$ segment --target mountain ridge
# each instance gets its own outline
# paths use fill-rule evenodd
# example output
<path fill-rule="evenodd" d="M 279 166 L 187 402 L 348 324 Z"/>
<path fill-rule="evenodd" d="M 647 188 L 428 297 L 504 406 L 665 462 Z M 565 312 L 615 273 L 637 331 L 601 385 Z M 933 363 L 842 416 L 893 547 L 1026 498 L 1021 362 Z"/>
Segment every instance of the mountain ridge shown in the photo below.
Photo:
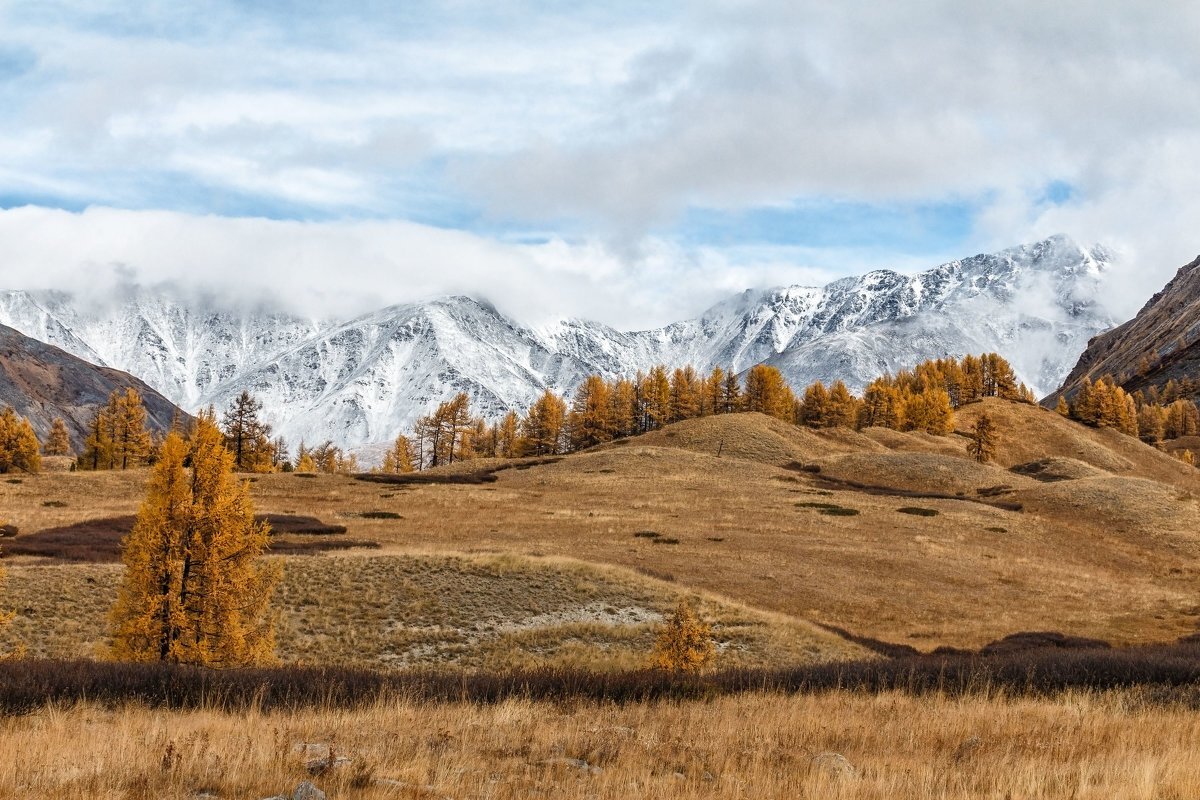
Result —
<path fill-rule="evenodd" d="M 189 417 L 158 392 L 136 377 L 112 368 L 94 365 L 59 348 L 24 335 L 11 327 L 0 325 L 0 407 L 11 406 L 31 423 L 40 440 L 44 442 L 56 417 L 61 417 L 66 424 L 74 446 L 78 451 L 87 435 L 87 424 L 95 407 L 105 402 L 112 391 L 132 387 L 140 393 L 147 410 L 148 429 L 161 433 L 169 429 L 177 412 L 185 422 Z"/>
<path fill-rule="evenodd" d="M 1051 404 L 1061 396 L 1071 397 L 1077 392 L 1085 379 L 1095 380 L 1105 375 L 1112 376 L 1121 387 L 1131 392 L 1154 386 L 1164 386 L 1168 381 L 1200 378 L 1200 255 L 1180 268 L 1175 276 L 1142 307 L 1134 318 L 1093 338 L 1061 386 L 1044 401 Z"/>
<path fill-rule="evenodd" d="M 761 362 L 778 366 L 794 386 L 842 378 L 855 391 L 879 374 L 907 367 L 923 359 L 993 350 L 1006 352 L 1021 378 L 1037 389 L 1057 386 L 1089 338 L 1114 324 L 1094 299 L 1112 257 L 1101 248 L 1083 248 L 1064 236 L 950 262 L 909 276 L 886 269 L 843 278 L 821 287 L 790 286 L 747 290 L 717 303 L 698 316 L 649 330 L 625 331 L 584 319 L 566 319 L 540 326 L 526 326 L 467 294 L 388 306 L 344 320 L 308 318 L 279 311 L 234 308 L 176 297 L 168 290 L 131 289 L 109 306 L 81 304 L 63 292 L 0 291 L 0 321 L 85 359 L 131 371 L 189 410 L 225 405 L 244 388 L 263 399 L 265 416 L 292 442 L 331 439 L 351 447 L 388 440 L 445 397 L 464 390 L 477 410 L 490 418 L 527 407 L 543 390 L 567 394 L 589 373 L 626 374 L 657 365 L 731 368 L 740 373 Z"/>

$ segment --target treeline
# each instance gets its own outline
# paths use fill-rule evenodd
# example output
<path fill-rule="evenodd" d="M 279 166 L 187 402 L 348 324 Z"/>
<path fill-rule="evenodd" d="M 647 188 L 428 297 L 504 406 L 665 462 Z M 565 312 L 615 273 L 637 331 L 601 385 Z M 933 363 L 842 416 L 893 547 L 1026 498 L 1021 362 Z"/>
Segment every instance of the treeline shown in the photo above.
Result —
<path fill-rule="evenodd" d="M 1077 394 L 1069 401 L 1064 397 L 1059 398 L 1056 410 L 1062 415 L 1095 427 L 1109 427 L 1152 444 L 1200 434 L 1200 408 L 1187 396 L 1191 387 L 1172 380 L 1161 390 L 1156 387 L 1127 393 L 1111 375 L 1104 375 L 1094 382 L 1085 378 Z"/>
<path fill-rule="evenodd" d="M 419 419 L 411 432 L 399 435 L 385 453 L 379 471 L 398 474 L 473 459 L 557 455 L 652 431 L 674 422 L 700 417 L 741 412 L 760 412 L 793 424 L 817 428 L 849 428 L 882 427 L 944 436 L 953 430 L 955 409 L 989 396 L 1034 404 L 1033 392 L 1017 380 L 1010 364 L 997 353 L 926 361 L 909 370 L 875 379 L 858 398 L 839 380 L 828 386 L 816 381 L 797 394 L 778 369 L 764 364 L 750 368 L 743 381 L 735 372 L 718 367 L 703 375 L 690 365 L 672 370 L 660 365 L 631 377 L 607 379 L 600 375 L 588 375 L 568 400 L 547 389 L 522 415 L 512 411 L 496 422 L 472 412 L 468 395 L 459 394 Z M 356 457 L 328 440 L 313 447 L 301 440 L 293 460 L 287 442 L 260 418 L 262 403 L 244 390 L 220 416 L 219 428 L 238 472 L 355 473 L 359 468 Z M 114 391 L 90 416 L 84 445 L 76 460 L 76 468 L 91 470 L 126 469 L 156 463 L 163 438 L 147 430 L 147 411 L 135 388 Z M 0 471 L 13 468 L 35 470 L 39 446 L 30 426 L 10 411 L 0 422 Z M 45 454 L 70 454 L 70 443 L 65 424 L 56 419 Z M 171 428 L 187 437 L 190 423 L 177 419 Z M 216 412 L 210 408 L 206 415 L 216 421 Z"/>
<path fill-rule="evenodd" d="M 777 368 L 762 364 L 748 370 L 743 384 L 736 373 L 718 367 L 705 376 L 690 366 L 669 370 L 661 365 L 631 378 L 606 379 L 599 375 L 588 375 L 568 401 L 547 389 L 523 415 L 511 412 L 494 424 L 472 413 L 468 396 L 461 393 L 419 420 L 410 435 L 399 435 L 385 455 L 380 472 L 401 473 L 477 458 L 503 458 L 562 454 L 658 429 L 666 424 L 699 417 L 748 411 L 764 413 L 790 423 L 817 428 L 844 427 L 858 429 L 872 426 L 945 435 L 953 430 L 953 410 L 988 396 L 1035 404 L 1033 392 L 1017 380 L 1010 364 L 998 354 L 929 360 L 910 370 L 875 379 L 858 398 L 839 380 L 830 386 L 814 382 L 798 396 Z"/>

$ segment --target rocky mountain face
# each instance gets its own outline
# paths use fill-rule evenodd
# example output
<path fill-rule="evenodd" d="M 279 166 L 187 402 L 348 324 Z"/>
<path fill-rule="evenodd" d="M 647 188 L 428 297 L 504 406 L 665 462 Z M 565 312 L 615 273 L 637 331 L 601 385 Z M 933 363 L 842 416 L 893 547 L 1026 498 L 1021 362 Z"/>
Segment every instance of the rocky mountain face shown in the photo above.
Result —
<path fill-rule="evenodd" d="M 1153 385 L 1162 386 L 1172 379 L 1200 378 L 1200 256 L 1193 261 L 1179 269 L 1175 277 L 1159 292 L 1152 297 L 1133 319 L 1092 339 L 1060 388 L 1045 401 L 1055 403 L 1059 395 L 1073 396 L 1085 378 L 1093 380 L 1109 374 L 1130 393 Z"/>
<path fill-rule="evenodd" d="M 60 349 L 24 335 L 12 328 L 0 325 L 0 407 L 11 406 L 21 415 L 29 419 L 40 439 L 44 442 L 56 417 L 64 418 L 75 448 L 80 448 L 86 436 L 87 423 L 96 406 L 104 403 L 113 390 L 133 387 L 141 393 L 148 411 L 148 426 L 159 433 L 168 430 L 178 409 L 160 393 L 133 376 L 115 369 L 93 365 Z"/>
<path fill-rule="evenodd" d="M 531 329 L 465 296 L 388 307 L 350 320 L 309 319 L 265 309 L 239 309 L 166 290 L 137 289 L 105 303 L 90 303 L 63 293 L 0 292 L 0 322 L 94 363 L 130 371 L 188 410 L 224 406 L 244 388 L 262 399 L 266 416 L 292 443 L 330 439 L 351 447 L 388 440 L 437 403 L 462 390 L 478 411 L 490 416 L 526 407 L 545 389 L 567 394 L 589 373 L 626 374 L 660 363 L 742 371 L 764 362 L 778 366 L 794 386 L 841 379 L 857 391 L 876 375 L 906 367 L 926 358 L 995 350 L 1006 354 L 1025 381 L 1040 392 L 1057 386 L 1091 337 L 1115 323 L 1093 300 L 1111 258 L 1100 248 L 1083 248 L 1063 237 L 945 264 L 912 276 L 881 270 L 819 286 L 746 291 L 714 306 L 699 317 L 652 330 L 626 332 L 585 320 L 567 320 Z"/>

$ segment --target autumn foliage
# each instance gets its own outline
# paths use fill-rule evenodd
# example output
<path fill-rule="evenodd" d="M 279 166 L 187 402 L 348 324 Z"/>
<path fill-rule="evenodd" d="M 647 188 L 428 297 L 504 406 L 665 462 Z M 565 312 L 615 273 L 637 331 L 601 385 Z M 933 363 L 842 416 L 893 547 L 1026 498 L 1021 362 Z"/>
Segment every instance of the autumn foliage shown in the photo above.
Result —
<path fill-rule="evenodd" d="M 1152 444 L 1188 436 L 1200 435 L 1200 413 L 1195 402 L 1186 396 L 1192 388 L 1171 380 L 1161 390 L 1153 385 L 1146 391 L 1126 392 L 1111 376 L 1103 376 L 1094 382 L 1085 378 L 1074 397 L 1069 400 L 1059 397 L 1058 412 L 1087 425 L 1114 429 Z"/>
<path fill-rule="evenodd" d="M 19 415 L 10 407 L 6 407 L 0 413 L 0 473 L 7 473 L 15 471 L 26 472 L 38 472 L 41 465 L 40 446 L 33 428 L 27 420 Z"/>
<path fill-rule="evenodd" d="M 51 429 L 44 448 L 45 456 L 66 456 L 71 454 L 71 445 L 69 433 L 63 418 L 54 418 Z"/>
<path fill-rule="evenodd" d="M 798 397 L 777 368 L 762 363 L 746 371 L 744 383 L 734 371 L 717 367 L 704 375 L 689 365 L 671 370 L 661 364 L 634 376 L 609 379 L 597 374 L 586 376 L 569 399 L 546 388 L 523 415 L 511 411 L 494 423 L 472 412 L 469 395 L 461 393 L 418 420 L 411 436 L 402 436 L 384 456 L 383 472 L 402 472 L 407 459 L 418 470 L 475 458 L 503 458 L 556 455 L 585 449 L 689 419 L 738 412 L 759 412 L 790 423 L 816 428 L 850 428 L 881 427 L 944 436 L 953 431 L 954 409 L 989 396 L 1029 403 L 1037 402 L 1031 391 L 1017 380 L 1008 362 L 995 353 L 961 359 L 937 359 L 871 382 L 861 399 L 853 395 L 842 381 L 812 384 Z M 310 459 L 295 466 L 300 472 L 314 466 Z"/>
<path fill-rule="evenodd" d="M 269 536 L 266 524 L 255 521 L 248 486 L 237 481 L 233 473 L 234 460 L 212 415 L 202 415 L 189 442 L 173 431 L 164 442 L 133 530 L 123 543 L 124 577 L 112 613 L 114 657 L 121 660 L 184 663 L 223 667 L 270 662 L 274 656 L 273 618 L 267 605 L 279 576 L 277 569 L 261 562 Z"/>
<path fill-rule="evenodd" d="M 713 661 L 716 653 L 711 626 L 700 618 L 687 600 L 681 600 L 672 616 L 666 621 L 657 636 L 651 658 L 651 664 L 654 668 L 675 673 L 698 672 L 709 666 Z"/>
<path fill-rule="evenodd" d="M 146 427 L 147 417 L 146 410 L 139 392 L 131 387 L 124 390 L 115 390 L 110 394 L 107 404 L 95 409 L 88 423 L 88 434 L 84 444 L 84 450 L 76 461 L 81 469 L 125 469 L 146 464 L 152 454 L 152 439 Z"/>

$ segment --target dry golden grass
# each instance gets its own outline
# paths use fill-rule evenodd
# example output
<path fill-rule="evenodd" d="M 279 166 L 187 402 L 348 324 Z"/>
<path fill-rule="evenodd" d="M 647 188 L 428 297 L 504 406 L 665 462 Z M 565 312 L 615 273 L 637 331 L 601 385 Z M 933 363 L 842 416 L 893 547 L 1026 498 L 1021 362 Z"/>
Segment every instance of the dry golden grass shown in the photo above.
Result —
<path fill-rule="evenodd" d="M 999 437 L 997 463 L 1006 467 L 1050 457 L 1074 458 L 1106 472 L 1150 479 L 1194 490 L 1197 484 L 1197 470 L 1170 456 L 1131 437 L 1108 428 L 1094 429 L 1066 419 L 1054 412 L 1040 407 L 991 400 L 970 405 L 956 412 L 956 428 L 958 433 L 966 435 L 982 412 L 986 411 L 998 425 Z"/>
<path fill-rule="evenodd" d="M 658 623 L 679 599 L 679 588 L 618 569 L 591 566 L 565 559 L 534 559 L 512 556 L 352 556 L 285 558 L 284 578 L 272 606 L 280 613 L 277 654 L 283 663 L 340 664 L 378 668 L 439 667 L 498 669 L 539 666 L 628 669 L 645 667 Z M 0 653 L 22 643 L 31 656 L 57 658 L 104 657 L 108 616 L 120 577 L 119 565 L 39 565 L 26 563 L 13 566 L 5 602 L 19 613 L 11 626 L 0 630 Z M 867 652 L 809 624 L 708 597 L 699 598 L 704 616 L 715 624 L 722 666 L 780 665 L 864 657 Z"/>
<path fill-rule="evenodd" d="M 623 568 L 790 619 L 832 624 L 862 634 L 920 646 L 977 646 L 1019 630 L 1052 630 L 1124 643 L 1170 640 L 1195 631 L 1200 618 L 1200 507 L 1195 499 L 1196 471 L 1126 436 L 1084 427 L 1034 407 L 991 401 L 960 412 L 960 428 L 983 406 L 1003 423 L 1000 466 L 978 467 L 961 456 L 932 452 L 964 440 L 900 434 L 801 431 L 755 414 L 700 420 L 528 469 L 508 469 L 490 484 L 390 486 L 335 476 L 266 475 L 252 489 L 261 512 L 310 515 L 348 526 L 348 537 L 381 542 L 383 556 L 460 553 L 556 556 Z M 0 511 L 26 532 L 136 510 L 146 473 L 65 473 L 23 477 L 21 484 L 0 483 Z M 913 490 L 940 476 L 970 499 L 1022 504 L 1020 512 L 964 500 L 926 499 L 833 488 L 816 475 L 782 467 L 795 461 L 836 463 L 841 457 L 842 477 L 861 484 Z M 1001 468 L 1059 455 L 1091 466 L 1094 477 L 1047 484 Z M 858 511 L 855 516 L 831 516 L 814 503 Z M 979 491 L 1009 484 L 1013 491 L 989 499 Z M 915 505 L 938 513 L 923 517 L 898 511 Z M 396 519 L 363 518 L 364 512 L 398 514 Z M 1112 477 L 1101 465 L 1134 469 Z"/>
<path fill-rule="evenodd" d="M 744 695 L 705 702 L 608 704 L 511 701 L 492 706 L 390 702 L 364 709 L 237 714 L 73 707 L 0 720 L 0 796 L 64 800 L 193 798 L 203 791 L 224 798 L 258 798 L 289 792 L 309 776 L 305 761 L 325 755 L 328 744 L 351 762 L 313 781 L 336 798 L 605 798 L 835 798 L 839 800 L 893 800 L 897 798 L 1132 800 L 1188 800 L 1200 796 L 1200 717 L 1191 708 L 1151 706 L 1135 694 L 1076 694 L 1048 700 L 829 693 L 812 696 Z"/>

